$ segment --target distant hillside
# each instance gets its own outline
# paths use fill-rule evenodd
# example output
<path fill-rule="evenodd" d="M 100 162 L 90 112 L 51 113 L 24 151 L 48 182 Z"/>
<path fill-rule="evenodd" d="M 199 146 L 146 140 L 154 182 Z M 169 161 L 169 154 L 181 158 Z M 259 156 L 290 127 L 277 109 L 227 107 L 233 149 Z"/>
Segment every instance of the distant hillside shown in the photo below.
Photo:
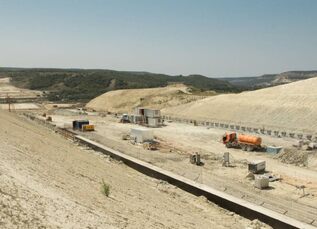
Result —
<path fill-rule="evenodd" d="M 12 83 L 16 86 L 29 89 L 47 91 L 48 93 L 48 99 L 55 101 L 79 101 L 77 100 L 87 101 L 97 96 L 109 91 L 121 89 L 129 89 L 146 88 L 163 87 L 173 83 L 182 83 L 196 90 L 201 91 L 232 92 L 236 92 L 240 91 L 237 87 L 230 84 L 229 82 L 217 79 L 209 78 L 201 75 L 179 76 L 173 76 L 162 74 L 156 74 L 145 72 L 136 72 L 90 69 L 91 70 L 77 69 L 38 69 L 0 68 L 0 76 L 7 76 L 12 78 Z"/>
<path fill-rule="evenodd" d="M 286 72 L 278 74 L 268 74 L 256 77 L 248 77 L 226 78 L 221 78 L 219 79 L 225 80 L 232 84 L 233 85 L 247 89 L 257 89 L 269 87 L 293 82 L 310 78 L 317 77 L 317 71 L 288 71 L 290 72 Z"/>

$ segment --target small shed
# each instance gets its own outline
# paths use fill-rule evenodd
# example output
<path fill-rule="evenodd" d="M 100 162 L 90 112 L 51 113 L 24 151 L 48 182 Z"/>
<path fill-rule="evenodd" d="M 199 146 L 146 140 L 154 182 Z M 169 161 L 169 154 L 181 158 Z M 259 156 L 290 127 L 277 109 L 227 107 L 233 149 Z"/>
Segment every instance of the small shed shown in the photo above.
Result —
<path fill-rule="evenodd" d="M 134 139 L 136 143 L 141 143 L 145 141 L 153 140 L 153 134 L 152 130 L 151 130 L 144 128 L 132 128 L 130 133 L 131 139 Z"/>
<path fill-rule="evenodd" d="M 73 124 L 73 129 L 79 129 L 81 130 L 83 125 L 89 125 L 89 120 L 74 120 L 72 124 Z"/>

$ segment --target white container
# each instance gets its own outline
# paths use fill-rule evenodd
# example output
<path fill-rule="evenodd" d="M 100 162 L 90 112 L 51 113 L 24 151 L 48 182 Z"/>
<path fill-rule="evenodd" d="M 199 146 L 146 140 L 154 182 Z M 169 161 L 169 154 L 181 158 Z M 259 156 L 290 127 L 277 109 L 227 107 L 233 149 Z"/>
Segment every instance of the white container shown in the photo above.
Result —
<path fill-rule="evenodd" d="M 148 126 L 151 127 L 158 127 L 159 125 L 159 118 L 149 118 L 147 119 L 148 123 Z"/>
<path fill-rule="evenodd" d="M 148 109 L 144 109 L 144 115 L 149 118 L 158 118 L 162 115 L 161 114 L 160 110 Z"/>
<path fill-rule="evenodd" d="M 255 187 L 259 189 L 264 189 L 269 187 L 269 178 L 263 176 L 259 176 L 255 178 L 254 188 Z"/>
<path fill-rule="evenodd" d="M 147 129 L 143 128 L 135 128 L 131 129 L 130 135 L 132 140 L 133 139 L 138 143 L 143 143 L 145 141 L 149 140 L 153 140 L 153 134 L 152 130 Z"/>
<path fill-rule="evenodd" d="M 266 167 L 266 162 L 263 160 L 257 160 L 255 161 L 249 162 L 248 165 L 248 171 L 257 174 L 255 173 L 260 173 L 265 171 Z"/>

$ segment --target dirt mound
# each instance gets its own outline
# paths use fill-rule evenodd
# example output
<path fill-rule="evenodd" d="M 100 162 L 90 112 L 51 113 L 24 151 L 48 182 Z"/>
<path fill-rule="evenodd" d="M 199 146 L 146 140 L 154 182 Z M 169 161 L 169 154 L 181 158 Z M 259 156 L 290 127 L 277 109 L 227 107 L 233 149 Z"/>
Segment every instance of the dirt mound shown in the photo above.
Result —
<path fill-rule="evenodd" d="M 144 107 L 148 107 L 160 109 L 164 108 L 178 105 L 191 102 L 203 98 L 202 96 L 198 96 L 190 94 L 190 90 L 187 86 L 180 84 L 175 85 L 171 85 L 166 87 L 159 88 L 139 89 L 132 89 L 111 91 L 104 94 L 90 101 L 85 107 L 98 111 L 121 112 L 130 112 L 136 107 L 140 106 Z"/>
<path fill-rule="evenodd" d="M 286 148 L 281 152 L 274 157 L 287 164 L 292 164 L 300 166 L 307 166 L 308 164 L 308 152 L 306 151 L 294 149 L 290 149 Z"/>
<path fill-rule="evenodd" d="M 317 78 L 313 78 L 297 82 L 259 90 L 237 94 L 227 94 L 215 96 L 183 105 L 167 108 L 163 110 L 163 114 L 193 119 L 204 120 L 216 120 L 226 122 L 231 122 L 243 125 L 248 125 L 261 128 L 263 127 L 290 130 L 301 130 L 307 132 L 317 132 Z"/>

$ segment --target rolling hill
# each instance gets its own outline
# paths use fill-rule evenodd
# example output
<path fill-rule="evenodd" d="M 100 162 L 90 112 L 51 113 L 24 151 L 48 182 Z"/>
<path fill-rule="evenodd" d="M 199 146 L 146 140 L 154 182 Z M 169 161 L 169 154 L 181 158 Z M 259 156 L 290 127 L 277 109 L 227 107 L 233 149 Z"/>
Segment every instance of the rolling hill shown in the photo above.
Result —
<path fill-rule="evenodd" d="M 143 107 L 148 107 L 157 109 L 161 109 L 187 103 L 201 99 L 205 97 L 199 94 L 193 94 L 191 89 L 186 86 L 182 84 L 177 84 L 173 85 L 170 85 L 166 87 L 153 88 L 141 89 L 132 89 L 118 90 L 107 92 L 97 97 L 89 102 L 85 107 L 99 111 L 104 111 L 124 113 L 129 113 L 133 111 L 133 108 L 140 106 Z M 209 96 L 211 95 L 215 95 L 216 93 L 209 92 Z"/>
<path fill-rule="evenodd" d="M 317 133 L 317 77 L 309 79 L 268 88 L 236 94 L 228 94 L 218 95 L 179 106 L 167 108 L 162 111 L 163 114 L 179 117 L 201 120 L 215 120 L 262 128 L 271 127 L 269 128 L 292 130 L 301 130 L 305 132 Z"/>

